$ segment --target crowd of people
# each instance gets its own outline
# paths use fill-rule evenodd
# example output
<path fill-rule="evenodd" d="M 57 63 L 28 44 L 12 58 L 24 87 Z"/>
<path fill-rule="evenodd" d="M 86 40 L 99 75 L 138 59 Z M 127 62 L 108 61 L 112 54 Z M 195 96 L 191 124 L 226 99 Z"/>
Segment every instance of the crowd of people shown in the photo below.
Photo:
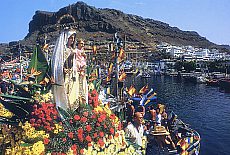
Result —
<path fill-rule="evenodd" d="M 131 103 L 133 103 L 132 99 L 127 102 L 126 111 L 126 117 L 127 125 L 125 129 L 126 135 L 126 136 L 130 138 L 131 141 L 141 146 L 142 146 L 142 142 L 141 137 L 148 136 L 146 135 L 151 135 L 155 140 L 156 144 L 162 149 L 167 147 L 168 148 L 173 150 L 177 148 L 170 135 L 170 134 L 168 126 L 168 114 L 167 114 L 165 105 L 162 104 L 152 105 L 145 109 L 145 107 L 140 105 L 136 107 Z M 144 120 L 145 115 L 148 111 L 151 115 L 150 120 Z"/>

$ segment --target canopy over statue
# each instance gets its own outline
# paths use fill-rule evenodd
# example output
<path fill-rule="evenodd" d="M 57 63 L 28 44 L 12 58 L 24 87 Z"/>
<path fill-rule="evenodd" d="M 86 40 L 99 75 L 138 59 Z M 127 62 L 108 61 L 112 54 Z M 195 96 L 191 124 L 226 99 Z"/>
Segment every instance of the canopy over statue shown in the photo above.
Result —
<path fill-rule="evenodd" d="M 53 52 L 52 59 L 52 75 L 54 79 L 54 83 L 52 91 L 53 91 L 54 99 L 56 106 L 65 109 L 76 109 L 79 105 L 80 101 L 85 101 L 83 102 L 88 103 L 88 90 L 85 72 L 86 64 L 86 56 L 83 49 L 84 45 L 84 41 L 78 41 L 78 45 L 76 49 L 76 30 L 63 30 L 58 38 Z"/>

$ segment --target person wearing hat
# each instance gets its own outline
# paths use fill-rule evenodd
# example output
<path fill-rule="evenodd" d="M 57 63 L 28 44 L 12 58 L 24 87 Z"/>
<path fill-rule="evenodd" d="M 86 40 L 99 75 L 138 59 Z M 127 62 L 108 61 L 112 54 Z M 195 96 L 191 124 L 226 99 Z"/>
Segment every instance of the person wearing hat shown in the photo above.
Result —
<path fill-rule="evenodd" d="M 160 148 L 162 149 L 166 147 L 170 148 L 171 149 L 176 149 L 176 147 L 173 141 L 172 140 L 172 139 L 169 132 L 168 132 L 164 126 L 155 126 L 154 130 L 151 132 L 153 136 L 154 136 L 157 143 Z"/>

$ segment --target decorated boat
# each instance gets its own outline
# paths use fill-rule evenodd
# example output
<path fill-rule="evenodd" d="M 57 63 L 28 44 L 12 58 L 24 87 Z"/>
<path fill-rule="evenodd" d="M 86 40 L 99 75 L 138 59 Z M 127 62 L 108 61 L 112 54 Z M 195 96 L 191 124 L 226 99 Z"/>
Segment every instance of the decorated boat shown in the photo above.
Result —
<path fill-rule="evenodd" d="M 156 154 L 169 155 L 167 154 L 174 155 L 198 155 L 200 150 L 200 136 L 198 132 L 190 127 L 189 125 L 184 123 L 173 111 L 167 113 L 165 105 L 158 103 L 157 99 L 157 95 L 152 89 L 148 90 L 148 84 L 140 89 L 137 94 L 136 89 L 132 85 L 128 91 L 131 97 L 130 98 L 132 105 L 135 110 L 143 112 L 145 116 L 144 117 L 145 124 L 147 128 L 146 133 L 148 142 L 146 152 L 147 155 Z M 160 126 L 158 122 L 160 118 Z M 159 110 L 157 113 L 157 108 Z"/>
<path fill-rule="evenodd" d="M 148 138 L 148 146 L 146 152 L 147 155 L 153 154 L 172 155 L 198 155 L 200 150 L 200 137 L 199 133 L 195 130 L 189 127 L 189 125 L 184 123 L 181 119 L 177 118 L 177 115 L 173 112 L 171 112 L 168 118 L 167 127 L 167 131 L 164 126 L 156 126 L 151 130 L 149 131 Z"/>
<path fill-rule="evenodd" d="M 76 38 L 76 31 L 69 29 L 62 30 L 54 48 L 51 59 L 51 64 L 49 65 L 40 45 L 36 45 L 35 49 L 28 68 L 28 72 L 24 80 L 17 83 L 11 80 L 6 81 L 14 86 L 14 91 L 10 94 L 6 93 L 2 93 L 0 99 L 0 106 L 1 110 L 0 115 L 0 153 L 5 155 L 18 154 L 22 155 L 65 154 L 71 155 L 82 154 L 131 154 L 145 154 L 145 141 L 141 147 L 130 141 L 125 137 L 125 133 L 122 127 L 122 123 L 117 113 L 121 112 L 125 107 L 121 97 L 116 97 L 107 98 L 108 92 L 106 94 L 106 99 L 102 100 L 99 96 L 100 92 L 108 89 L 107 82 L 104 86 L 102 79 L 99 78 L 97 67 L 92 63 L 87 63 L 86 57 L 83 48 L 84 42 L 79 39 L 77 50 L 75 46 Z M 126 74 L 117 72 L 117 79 L 121 84 L 115 84 L 116 89 L 118 96 L 121 93 L 120 88 Z"/>

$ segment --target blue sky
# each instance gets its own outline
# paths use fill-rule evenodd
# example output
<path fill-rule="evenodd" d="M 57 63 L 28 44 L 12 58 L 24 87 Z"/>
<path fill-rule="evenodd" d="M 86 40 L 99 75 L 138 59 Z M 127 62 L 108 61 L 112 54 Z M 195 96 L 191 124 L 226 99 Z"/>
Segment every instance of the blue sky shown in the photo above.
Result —
<path fill-rule="evenodd" d="M 120 10 L 125 13 L 138 15 L 143 17 L 161 21 L 167 23 L 171 26 L 175 26 L 182 30 L 189 31 L 197 31 L 200 35 L 217 44 L 226 44 L 230 45 L 230 4 L 229 0 L 81 0 L 91 6 L 95 6 L 97 8 L 111 8 Z M 17 40 L 21 40 L 27 35 L 29 27 L 29 23 L 37 10 L 50 11 L 57 11 L 61 8 L 77 2 L 77 0 L 5 0 L 1 1 L 0 10 L 0 19 L 1 23 L 0 32 L 0 43 L 8 42 Z"/>

